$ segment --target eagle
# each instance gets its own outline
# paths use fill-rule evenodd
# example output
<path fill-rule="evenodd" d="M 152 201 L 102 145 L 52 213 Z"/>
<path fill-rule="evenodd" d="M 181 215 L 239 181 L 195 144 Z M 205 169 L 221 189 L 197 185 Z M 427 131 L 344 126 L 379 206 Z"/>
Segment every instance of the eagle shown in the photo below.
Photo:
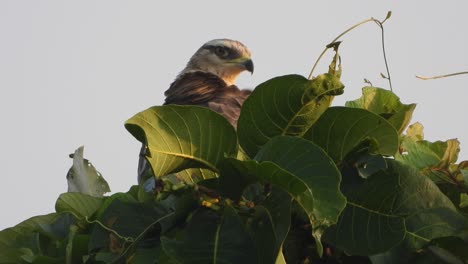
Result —
<path fill-rule="evenodd" d="M 166 96 L 164 105 L 174 104 L 179 105 L 195 105 L 207 107 L 225 117 L 235 129 L 237 126 L 237 122 L 243 102 L 250 95 L 251 91 L 246 89 L 241 90 L 234 84 L 240 73 L 247 71 L 253 74 L 254 66 L 249 49 L 245 45 L 238 41 L 229 39 L 214 39 L 203 44 L 194 54 L 190 59 L 185 67 L 178 75 L 169 87 L 164 94 Z M 138 169 L 138 182 L 148 179 L 152 173 L 149 165 L 145 157 L 148 151 L 147 146 L 143 143 L 140 153 L 140 157 Z"/>

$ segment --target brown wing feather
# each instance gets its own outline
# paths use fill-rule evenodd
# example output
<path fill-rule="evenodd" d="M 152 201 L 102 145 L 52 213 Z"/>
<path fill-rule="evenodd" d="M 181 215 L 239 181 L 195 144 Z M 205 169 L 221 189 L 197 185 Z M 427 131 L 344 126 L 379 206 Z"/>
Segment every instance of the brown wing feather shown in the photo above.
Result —
<path fill-rule="evenodd" d="M 200 105 L 207 106 L 207 103 L 213 99 L 216 95 L 217 91 L 227 86 L 226 83 L 215 75 L 210 73 L 200 72 L 190 72 L 178 77 L 171 85 L 169 89 L 165 93 L 166 97 L 165 104 L 192 105 Z"/>
<path fill-rule="evenodd" d="M 191 72 L 183 75 L 176 79 L 165 93 L 166 97 L 165 104 L 194 105 L 205 106 L 222 115 L 235 127 L 237 126 L 237 122 L 240 112 L 241 107 L 246 98 L 250 95 L 251 91 L 238 89 L 236 85 L 227 86 L 225 82 L 214 74 L 203 72 Z"/>

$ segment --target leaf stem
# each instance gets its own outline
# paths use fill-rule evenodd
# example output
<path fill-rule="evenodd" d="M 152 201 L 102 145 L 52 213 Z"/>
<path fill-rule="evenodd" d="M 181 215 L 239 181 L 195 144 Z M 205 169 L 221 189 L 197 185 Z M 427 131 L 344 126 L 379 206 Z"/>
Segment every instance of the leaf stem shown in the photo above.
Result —
<path fill-rule="evenodd" d="M 460 72 L 448 74 L 435 76 L 430 77 L 426 77 L 417 75 L 415 77 L 422 80 L 431 80 L 436 79 L 449 77 L 454 76 L 468 74 L 468 71 L 463 71 L 465 72 Z"/>
<path fill-rule="evenodd" d="M 393 91 L 391 79 L 390 73 L 387 60 L 385 46 L 384 36 L 384 32 L 383 23 L 388 19 L 388 15 L 387 17 L 384 21 L 380 22 L 381 21 L 375 20 L 375 21 L 379 26 L 381 29 L 381 37 L 382 49 L 384 60 L 385 65 L 387 74 L 387 78 L 385 79 L 388 79 L 390 88 L 390 91 Z"/>

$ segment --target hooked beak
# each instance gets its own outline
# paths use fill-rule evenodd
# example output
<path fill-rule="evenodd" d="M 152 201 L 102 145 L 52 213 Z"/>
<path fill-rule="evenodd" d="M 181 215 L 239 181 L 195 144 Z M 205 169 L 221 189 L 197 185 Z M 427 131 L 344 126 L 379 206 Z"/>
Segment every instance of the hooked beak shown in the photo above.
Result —
<path fill-rule="evenodd" d="M 246 60 L 246 61 L 242 63 L 246 70 L 250 72 L 252 75 L 254 71 L 254 67 L 253 62 L 251 59 L 250 59 Z"/>

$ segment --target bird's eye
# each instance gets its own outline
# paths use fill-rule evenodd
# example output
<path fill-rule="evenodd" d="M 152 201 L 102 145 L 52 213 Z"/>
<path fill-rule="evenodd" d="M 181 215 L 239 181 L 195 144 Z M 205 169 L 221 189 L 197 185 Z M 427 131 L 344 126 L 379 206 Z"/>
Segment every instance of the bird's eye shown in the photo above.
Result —
<path fill-rule="evenodd" d="M 221 47 L 216 47 L 215 50 L 215 54 L 220 57 L 223 58 L 227 57 L 229 54 L 229 52 L 227 48 Z"/>

